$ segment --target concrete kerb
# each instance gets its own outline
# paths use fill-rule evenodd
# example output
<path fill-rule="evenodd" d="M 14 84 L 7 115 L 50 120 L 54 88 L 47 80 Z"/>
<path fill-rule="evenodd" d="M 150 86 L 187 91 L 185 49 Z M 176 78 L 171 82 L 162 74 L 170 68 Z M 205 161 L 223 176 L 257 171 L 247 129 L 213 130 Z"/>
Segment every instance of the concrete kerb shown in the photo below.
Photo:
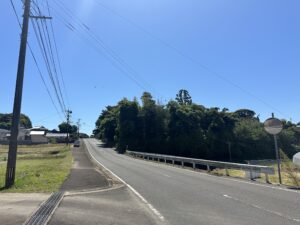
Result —
<path fill-rule="evenodd" d="M 107 180 L 109 184 L 107 188 L 101 188 L 104 189 L 109 189 L 116 186 L 119 187 L 119 186 L 123 186 L 123 183 L 119 180 L 103 167 L 99 165 L 99 163 L 92 157 L 90 153 L 87 149 L 87 147 L 83 141 L 82 142 L 84 149 L 85 153 L 86 152 L 88 157 L 92 163 L 95 167 L 97 171 L 98 172 L 102 175 L 104 175 Z"/>

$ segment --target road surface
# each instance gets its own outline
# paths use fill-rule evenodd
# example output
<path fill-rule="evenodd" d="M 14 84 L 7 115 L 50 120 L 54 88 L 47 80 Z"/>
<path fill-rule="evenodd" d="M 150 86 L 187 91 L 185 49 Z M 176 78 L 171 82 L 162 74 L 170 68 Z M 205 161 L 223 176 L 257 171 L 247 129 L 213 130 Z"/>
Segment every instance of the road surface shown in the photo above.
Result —
<path fill-rule="evenodd" d="M 174 225 L 253 225 L 257 224 L 262 225 L 288 225 L 293 224 L 300 225 L 300 192 L 277 187 L 229 178 L 212 176 L 207 174 L 141 160 L 131 158 L 127 156 L 118 154 L 110 148 L 102 148 L 97 140 L 93 139 L 86 139 L 85 143 L 91 155 L 100 163 L 115 174 L 136 191 L 149 205 L 155 213 L 168 223 Z"/>

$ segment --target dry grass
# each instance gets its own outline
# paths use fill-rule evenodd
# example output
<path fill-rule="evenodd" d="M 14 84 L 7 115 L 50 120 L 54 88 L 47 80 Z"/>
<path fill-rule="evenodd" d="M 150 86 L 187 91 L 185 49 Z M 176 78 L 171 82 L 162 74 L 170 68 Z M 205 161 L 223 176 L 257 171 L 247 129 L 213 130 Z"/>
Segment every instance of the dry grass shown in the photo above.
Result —
<path fill-rule="evenodd" d="M 282 178 L 282 182 L 283 184 L 288 186 L 299 187 L 299 183 L 295 183 L 295 176 L 296 178 L 296 179 L 300 180 L 300 171 L 296 169 L 293 170 L 291 176 L 291 171 L 288 171 L 284 165 L 283 163 L 281 167 L 282 169 L 281 174 Z M 277 164 L 273 164 L 271 165 L 267 165 L 274 167 L 275 173 L 275 175 L 269 175 L 269 179 L 270 183 L 275 184 L 279 184 L 279 180 L 278 173 Z M 241 178 L 245 178 L 245 171 L 237 170 L 233 170 L 229 169 L 228 171 L 230 176 L 232 177 Z M 226 172 L 225 169 L 215 169 L 210 173 L 219 176 L 226 176 Z M 262 177 L 257 179 L 257 181 L 261 182 L 265 182 L 266 180 L 264 173 L 260 176 Z"/>

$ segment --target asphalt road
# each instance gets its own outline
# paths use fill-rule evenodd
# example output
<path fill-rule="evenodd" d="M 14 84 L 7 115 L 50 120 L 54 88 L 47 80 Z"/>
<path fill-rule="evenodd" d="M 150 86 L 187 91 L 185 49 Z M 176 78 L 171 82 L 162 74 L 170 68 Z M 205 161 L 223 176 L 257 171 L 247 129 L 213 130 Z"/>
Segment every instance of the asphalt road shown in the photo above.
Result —
<path fill-rule="evenodd" d="M 167 222 L 173 225 L 256 225 L 279 225 L 300 224 L 300 192 L 277 187 L 229 178 L 217 177 L 197 172 L 156 163 L 131 158 L 127 156 L 118 154 L 110 148 L 104 148 L 100 147 L 100 142 L 94 139 L 86 139 L 85 142 L 88 149 L 95 159 L 118 176 L 138 192 L 148 203 L 162 215 Z"/>

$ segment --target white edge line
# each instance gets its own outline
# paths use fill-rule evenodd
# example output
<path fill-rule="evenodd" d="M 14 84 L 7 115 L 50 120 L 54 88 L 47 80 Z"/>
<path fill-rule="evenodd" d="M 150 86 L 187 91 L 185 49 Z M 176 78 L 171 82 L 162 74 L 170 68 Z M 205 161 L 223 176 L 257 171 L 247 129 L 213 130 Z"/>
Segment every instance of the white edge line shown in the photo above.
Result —
<path fill-rule="evenodd" d="M 152 212 L 162 221 L 165 221 L 165 219 L 157 209 L 153 206 L 137 191 L 130 185 L 127 183 L 121 178 L 105 166 L 97 160 L 89 150 L 89 148 L 87 145 L 87 149 L 92 158 L 100 165 L 106 170 L 119 180 L 133 192 L 143 203 L 147 205 Z M 87 144 L 90 145 L 90 143 Z"/>

